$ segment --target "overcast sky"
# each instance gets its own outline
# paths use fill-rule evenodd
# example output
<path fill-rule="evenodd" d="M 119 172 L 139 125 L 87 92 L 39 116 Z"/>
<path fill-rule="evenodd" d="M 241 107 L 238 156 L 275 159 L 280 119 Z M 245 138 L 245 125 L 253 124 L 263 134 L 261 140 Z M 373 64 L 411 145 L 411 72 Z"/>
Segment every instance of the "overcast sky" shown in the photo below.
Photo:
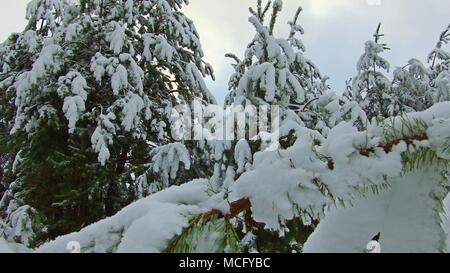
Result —
<path fill-rule="evenodd" d="M 284 9 L 277 22 L 276 35 L 285 38 L 288 30 L 286 22 L 291 19 L 300 4 L 304 9 L 300 21 L 306 31 L 303 40 L 307 50 L 306 55 L 315 62 L 322 72 L 330 77 L 333 90 L 341 93 L 345 86 L 345 80 L 356 75 L 355 63 L 363 51 L 365 41 L 371 39 L 378 23 L 383 22 L 382 32 L 387 36 L 383 39 L 393 49 L 384 55 L 391 63 L 392 68 L 403 65 L 411 58 L 425 59 L 436 43 L 440 33 L 450 22 L 450 1 L 445 0 L 284 0 Z M 221 103 L 227 91 L 227 81 L 233 70 L 230 65 L 231 61 L 224 58 L 224 53 L 231 52 L 241 57 L 246 47 L 255 33 L 248 21 L 249 14 L 248 7 L 254 5 L 255 0 L 190 0 L 190 4 L 184 11 L 193 20 L 200 34 L 207 61 L 212 64 L 216 72 L 216 82 L 207 81 L 211 90 Z M 27 0 L 0 0 L 0 41 L 5 40 L 10 33 L 21 31 L 26 23 L 24 19 Z"/>

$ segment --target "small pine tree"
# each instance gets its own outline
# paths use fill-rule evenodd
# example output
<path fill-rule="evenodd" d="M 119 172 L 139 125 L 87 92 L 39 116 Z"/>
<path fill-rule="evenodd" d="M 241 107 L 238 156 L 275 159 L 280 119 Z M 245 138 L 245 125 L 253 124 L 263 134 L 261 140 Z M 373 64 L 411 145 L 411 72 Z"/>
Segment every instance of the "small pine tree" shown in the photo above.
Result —
<path fill-rule="evenodd" d="M 319 122 L 319 117 L 315 116 L 312 110 L 318 106 L 313 103 L 329 89 L 326 83 L 327 77 L 323 76 L 313 62 L 304 56 L 305 48 L 299 36 L 304 32 L 298 21 L 302 8 L 298 8 L 292 21 L 288 23 L 291 29 L 289 36 L 285 39 L 274 37 L 274 28 L 279 14 L 282 9 L 282 1 L 267 1 L 264 6 L 262 1 L 257 1 L 257 9 L 249 8 L 252 15 L 249 20 L 254 27 L 257 33 L 252 41 L 247 47 L 243 60 L 239 59 L 234 53 L 225 55 L 237 62 L 233 65 L 235 72 L 231 77 L 229 83 L 230 92 L 226 99 L 226 106 L 269 106 L 278 105 L 280 112 L 280 137 L 278 146 L 269 145 L 270 149 L 288 148 L 294 144 L 297 138 L 297 131 L 305 125 L 312 126 Z M 264 226 L 253 221 L 250 213 L 246 212 L 244 220 L 236 222 L 238 237 L 250 239 L 242 246 L 245 251 L 254 250 L 266 252 L 282 251 L 280 252 L 300 251 L 302 244 L 313 229 L 312 225 L 305 224 L 298 218 L 284 223 L 290 231 L 282 237 L 278 232 L 266 231 Z M 240 140 L 229 143 L 215 143 L 213 151 L 221 151 L 215 159 L 215 170 L 211 183 L 226 192 L 241 175 L 249 170 L 255 154 L 266 149 L 268 143 L 261 137 L 252 141 Z M 270 10 L 272 11 L 267 21 L 266 18 Z M 222 146 L 217 150 L 217 144 Z M 313 115 L 317 120 L 312 120 Z"/>
<path fill-rule="evenodd" d="M 379 55 L 389 49 L 386 44 L 382 43 L 381 38 L 385 35 L 380 33 L 381 28 L 381 24 L 379 24 L 374 35 L 374 41 L 367 41 L 365 44 L 365 52 L 360 58 L 357 65 L 358 74 L 353 80 L 351 96 L 352 96 L 352 100 L 357 101 L 365 112 L 369 121 L 373 118 L 385 118 L 389 116 L 393 113 L 391 93 L 391 81 L 383 74 L 383 70 L 388 71 L 390 66 L 388 62 Z"/>

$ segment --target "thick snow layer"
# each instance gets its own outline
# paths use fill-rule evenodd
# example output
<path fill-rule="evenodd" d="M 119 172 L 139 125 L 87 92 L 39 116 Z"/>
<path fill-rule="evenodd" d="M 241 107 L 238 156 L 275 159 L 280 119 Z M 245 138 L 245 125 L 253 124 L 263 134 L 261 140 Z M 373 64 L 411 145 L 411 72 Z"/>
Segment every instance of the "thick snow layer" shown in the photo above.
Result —
<path fill-rule="evenodd" d="M 322 195 L 318 188 L 311 182 L 317 174 L 317 172 L 297 167 L 302 165 L 303 161 L 307 161 L 311 160 L 311 150 L 304 146 L 300 146 L 300 148 L 295 149 L 291 149 L 285 152 L 276 151 L 257 154 L 255 158 L 255 170 L 245 173 L 236 183 L 234 192 L 241 197 L 249 197 L 252 204 L 252 211 L 254 220 L 265 224 L 267 228 L 279 229 L 279 219 L 291 219 L 298 215 L 293 204 L 294 202 L 301 208 L 310 208 L 315 211 L 321 210 L 321 208 L 326 201 L 326 197 Z M 310 162 L 318 170 L 325 169 L 325 165 L 315 162 Z M 297 158 L 293 155 L 299 155 Z"/>
<path fill-rule="evenodd" d="M 441 188 L 443 179 L 441 173 L 443 167 L 434 165 L 413 173 L 409 173 L 402 177 L 392 179 L 390 183 L 391 187 L 379 195 L 368 194 L 367 198 L 362 198 L 354 202 L 352 207 L 332 209 L 321 222 L 314 233 L 310 236 L 304 247 L 304 252 L 350 252 L 363 253 L 366 245 L 376 233 L 381 232 L 380 244 L 383 252 L 438 252 L 445 251 L 446 245 L 446 234 L 436 219 L 440 219 L 439 210 L 439 201 L 432 198 Z"/>
<path fill-rule="evenodd" d="M 242 173 L 244 170 L 248 162 L 251 162 L 252 156 L 250 147 L 247 141 L 243 139 L 242 139 L 236 144 L 235 151 L 235 160 L 237 164 L 238 170 L 237 168 L 237 173 Z"/>
<path fill-rule="evenodd" d="M 103 220 L 74 233 L 60 237 L 53 241 L 45 244 L 36 250 L 36 252 L 53 252 L 60 253 L 69 251 L 67 248 L 70 242 L 76 242 L 80 244 L 82 252 L 93 253 L 118 252 L 160 252 L 164 250 L 169 240 L 181 233 L 182 229 L 187 226 L 189 217 L 187 216 L 200 213 L 208 208 L 201 209 L 201 203 L 206 201 L 209 197 L 206 192 L 208 184 L 206 180 L 196 180 L 181 186 L 175 186 L 134 203 L 124 209 L 114 216 Z"/>

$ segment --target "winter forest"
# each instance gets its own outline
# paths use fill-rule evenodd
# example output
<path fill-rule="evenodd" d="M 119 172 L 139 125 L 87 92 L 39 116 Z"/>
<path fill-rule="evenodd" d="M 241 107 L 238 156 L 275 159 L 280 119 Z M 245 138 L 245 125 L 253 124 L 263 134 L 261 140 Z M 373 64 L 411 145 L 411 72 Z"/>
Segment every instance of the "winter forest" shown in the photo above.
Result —
<path fill-rule="evenodd" d="M 12 33 L 0 46 L 0 252 L 66 253 L 75 250 L 85 253 L 139 252 L 178 253 L 218 253 L 399 252 L 447 252 L 450 227 L 450 24 L 435 30 L 435 47 L 423 53 L 427 61 L 420 61 L 421 56 L 414 56 L 401 67 L 392 67 L 384 55 L 391 49 L 383 32 L 383 24 L 375 25 L 360 46 L 360 58 L 354 61 L 355 75 L 347 80 L 345 90 L 333 90 L 328 83 L 332 75 L 325 75 L 308 55 L 303 40 L 302 16 L 307 9 L 288 10 L 290 17 L 278 16 L 283 9 L 282 0 L 255 0 L 242 24 L 250 24 L 254 32 L 244 52 L 231 52 L 223 57 L 232 60 L 234 73 L 230 76 L 225 104 L 219 103 L 204 81 L 215 78 L 214 70 L 204 56 L 201 37 L 194 24 L 196 18 L 188 18 L 183 11 L 189 0 L 31 0 L 24 11 L 28 24 L 21 33 Z M 290 30 L 286 35 L 279 35 L 274 27 L 285 23 Z"/>

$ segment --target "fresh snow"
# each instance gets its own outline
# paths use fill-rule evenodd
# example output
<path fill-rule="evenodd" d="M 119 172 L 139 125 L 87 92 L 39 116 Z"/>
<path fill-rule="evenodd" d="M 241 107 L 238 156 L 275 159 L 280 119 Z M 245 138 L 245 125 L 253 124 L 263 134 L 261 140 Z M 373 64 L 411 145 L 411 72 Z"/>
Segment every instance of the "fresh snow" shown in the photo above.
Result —
<path fill-rule="evenodd" d="M 240 198 L 249 197 L 252 204 L 253 217 L 256 221 L 266 224 L 267 228 L 280 229 L 280 220 L 291 220 L 303 210 L 314 216 L 320 217 L 326 206 L 334 204 L 334 200 L 323 194 L 323 186 L 336 200 L 351 201 L 356 193 L 360 190 L 383 187 L 386 183 L 402 176 L 405 169 L 403 162 L 402 154 L 407 151 L 415 151 L 402 141 L 388 153 L 376 146 L 384 141 L 383 130 L 379 130 L 376 125 L 371 125 L 368 132 L 360 132 L 345 122 L 343 122 L 333 128 L 325 139 L 317 132 L 304 128 L 298 132 L 298 140 L 293 146 L 286 150 L 270 151 L 255 153 L 252 169 L 244 174 L 234 185 L 233 194 Z M 411 114 L 393 121 L 389 119 L 385 121 L 395 127 L 402 133 L 405 122 L 425 122 L 428 126 L 429 140 L 415 143 L 417 147 L 429 147 L 437 152 L 438 157 L 445 160 L 448 156 L 448 149 L 440 149 L 446 146 L 449 130 L 439 130 L 450 118 L 450 102 L 438 104 L 423 112 Z M 366 147 L 374 147 L 374 153 L 369 157 L 360 154 L 359 150 Z M 333 160 L 333 170 L 330 169 L 324 157 Z M 315 148 L 311 145 L 315 140 L 323 143 Z"/>
<path fill-rule="evenodd" d="M 202 208 L 201 203 L 206 201 L 210 196 L 206 193 L 208 184 L 206 180 L 196 180 L 180 186 L 174 186 L 158 193 L 136 202 L 123 209 L 114 216 L 103 220 L 74 233 L 60 237 L 53 241 L 45 244 L 38 248 L 36 252 L 40 253 L 51 252 L 69 252 L 66 248 L 69 243 L 74 241 L 80 243 L 82 252 L 93 253 L 118 252 L 126 253 L 131 252 L 160 252 L 164 250 L 169 240 L 181 233 L 182 229 L 188 225 L 189 216 L 195 215 L 209 208 Z"/>
<path fill-rule="evenodd" d="M 315 231 L 309 238 L 304 247 L 304 252 L 348 252 L 363 253 L 367 243 L 376 233 L 381 232 L 381 247 L 383 252 L 441 252 L 446 250 L 446 243 L 447 237 L 438 220 L 444 212 L 439 210 L 440 202 L 434 198 L 442 189 L 442 171 L 446 167 L 438 166 L 429 166 L 416 172 L 408 173 L 401 177 L 395 178 L 390 181 L 390 188 L 377 195 L 371 193 L 359 198 L 345 208 L 340 206 L 328 212 Z"/>
<path fill-rule="evenodd" d="M 113 21 L 109 25 L 113 30 L 109 35 L 108 39 L 110 42 L 110 49 L 116 54 L 120 54 L 124 45 L 125 39 L 126 38 L 125 33 L 125 27 L 121 24 L 117 22 Z"/>

